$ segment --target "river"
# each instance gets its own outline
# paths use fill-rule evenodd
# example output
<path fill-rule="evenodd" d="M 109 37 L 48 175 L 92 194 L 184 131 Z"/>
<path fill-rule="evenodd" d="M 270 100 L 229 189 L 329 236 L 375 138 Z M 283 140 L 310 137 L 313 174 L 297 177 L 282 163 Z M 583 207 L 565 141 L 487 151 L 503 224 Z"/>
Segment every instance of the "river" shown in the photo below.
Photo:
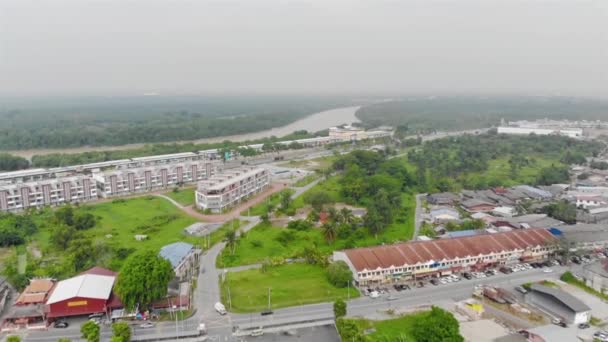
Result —
<path fill-rule="evenodd" d="M 315 113 L 304 118 L 287 125 L 262 131 L 243 134 L 199 139 L 192 141 L 179 141 L 176 143 L 184 143 L 188 142 L 199 143 L 213 143 L 228 140 L 237 142 L 241 141 L 252 140 L 273 136 L 281 137 L 291 133 L 297 130 L 306 130 L 310 132 L 314 132 L 326 129 L 333 126 L 347 123 L 360 122 L 354 115 L 361 106 L 354 106 L 350 107 L 342 107 Z M 121 150 L 135 148 L 146 145 L 142 143 L 116 146 L 104 146 L 69 148 L 45 149 L 35 149 L 7 151 L 8 153 L 30 159 L 34 155 L 41 155 L 55 153 L 79 153 L 93 151 L 98 151 Z M 173 143 L 171 142 L 161 142 L 164 143 Z"/>

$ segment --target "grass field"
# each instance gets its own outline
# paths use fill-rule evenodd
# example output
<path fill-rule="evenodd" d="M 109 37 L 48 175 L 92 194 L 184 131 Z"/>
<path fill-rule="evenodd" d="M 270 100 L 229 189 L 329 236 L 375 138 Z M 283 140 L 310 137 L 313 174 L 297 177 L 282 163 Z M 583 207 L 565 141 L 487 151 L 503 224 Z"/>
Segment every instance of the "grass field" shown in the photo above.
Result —
<path fill-rule="evenodd" d="M 346 239 L 338 239 L 331 244 L 327 243 L 323 236 L 322 231 L 318 228 L 312 228 L 307 231 L 292 231 L 295 238 L 284 245 L 279 242 L 277 238 L 285 228 L 273 227 L 267 224 L 260 224 L 248 232 L 244 239 L 240 239 L 233 255 L 226 250 L 218 257 L 217 263 L 219 267 L 229 267 L 252 264 L 263 262 L 265 258 L 289 258 L 298 256 L 307 246 L 316 245 L 322 253 L 328 254 L 335 250 L 357 247 L 363 247 L 410 240 L 413 234 L 414 224 L 415 197 L 410 194 L 403 194 L 402 207 L 394 222 L 387 227 L 385 231 L 376 237 L 368 232 L 365 228 L 361 228 Z"/>
<path fill-rule="evenodd" d="M 172 191 L 165 193 L 166 196 L 171 198 L 177 202 L 184 206 L 189 206 L 194 204 L 195 202 L 195 188 L 179 188 L 177 192 Z"/>
<path fill-rule="evenodd" d="M 557 159 L 546 158 L 539 156 L 534 156 L 535 164 L 523 167 L 517 172 L 516 177 L 512 177 L 507 157 L 491 160 L 487 171 L 480 175 L 486 177 L 489 184 L 496 183 L 500 183 L 506 186 L 510 186 L 522 184 L 534 184 L 540 170 L 543 168 L 551 166 L 551 164 L 562 165 Z"/>
<path fill-rule="evenodd" d="M 279 166 L 286 167 L 297 168 L 311 170 L 323 170 L 331 167 L 336 158 L 335 156 L 325 156 L 327 157 L 322 157 L 314 159 L 306 160 L 294 160 L 280 164 Z"/>
<path fill-rule="evenodd" d="M 273 309 L 292 306 L 333 301 L 339 298 L 347 299 L 349 291 L 351 298 L 358 297 L 358 291 L 352 288 L 336 288 L 327 281 L 325 270 L 319 266 L 304 264 L 291 264 L 269 268 L 266 273 L 262 273 L 259 269 L 255 269 L 232 273 L 228 273 L 226 279 L 221 285 L 221 294 L 222 302 L 226 304 L 230 311 L 243 313 L 261 311 L 267 309 L 268 297 L 268 289 L 271 289 L 271 305 Z M 232 302 L 232 307 L 230 308 L 228 298 L 228 287 Z"/>
<path fill-rule="evenodd" d="M 366 336 L 370 342 L 376 342 L 395 341 L 399 340 L 411 342 L 417 342 L 411 334 L 414 325 L 419 319 L 424 319 L 428 312 L 419 312 L 392 319 L 379 321 L 362 319 L 353 319 L 362 330 L 371 329 L 372 327 L 376 331 Z"/>
<path fill-rule="evenodd" d="M 285 189 L 273 194 L 268 197 L 263 201 L 255 205 L 248 210 L 245 210 L 240 213 L 241 215 L 246 216 L 250 215 L 253 216 L 259 216 L 264 214 L 267 210 L 268 205 L 273 206 L 271 207 L 277 208 L 280 202 L 280 197 L 282 192 L 286 191 L 291 193 L 295 192 L 291 189 Z"/>
<path fill-rule="evenodd" d="M 320 177 L 320 175 L 319 175 L 315 173 L 307 175 L 300 179 L 296 182 L 294 184 L 295 187 L 303 187 L 309 184 L 314 181 Z"/>
<path fill-rule="evenodd" d="M 179 241 L 184 241 L 192 243 L 199 243 L 200 239 L 184 235 L 183 229 L 197 221 L 183 213 L 171 203 L 161 198 L 150 196 L 107 202 L 95 205 L 79 207 L 78 211 L 87 211 L 100 218 L 97 224 L 94 228 L 84 231 L 87 235 L 95 239 L 103 240 L 113 245 L 127 248 L 144 249 L 153 249 L 157 250 L 164 245 Z M 133 236 L 137 234 L 148 235 L 148 240 L 138 241 Z M 112 238 L 106 238 L 109 233 Z"/>

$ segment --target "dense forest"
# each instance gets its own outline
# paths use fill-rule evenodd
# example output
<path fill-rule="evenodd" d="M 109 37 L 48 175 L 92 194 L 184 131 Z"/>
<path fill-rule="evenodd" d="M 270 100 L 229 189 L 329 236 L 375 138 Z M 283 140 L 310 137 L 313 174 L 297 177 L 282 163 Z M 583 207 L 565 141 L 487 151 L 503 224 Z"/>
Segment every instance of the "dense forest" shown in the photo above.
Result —
<path fill-rule="evenodd" d="M 350 99 L 338 97 L 182 97 L 149 96 L 141 97 L 24 99 L 3 99 L 0 109 L 0 149 L 9 150 L 13 149 L 54 148 L 89 146 L 107 146 L 137 143 L 149 143 L 188 140 L 253 132 L 285 125 L 312 113 L 331 108 L 351 104 Z"/>
<path fill-rule="evenodd" d="M 400 100 L 378 103 L 362 107 L 355 115 L 368 126 L 390 125 L 394 126 L 407 125 L 412 131 L 458 130 L 488 127 L 499 124 L 501 119 L 509 120 L 540 119 L 544 118 L 567 119 L 608 120 L 608 101 L 560 97 L 411 97 Z"/>
<path fill-rule="evenodd" d="M 482 189 L 491 186 L 505 185 L 500 178 L 491 178 L 488 172 L 490 163 L 500 160 L 505 160 L 505 164 L 498 164 L 503 168 L 507 168 L 507 180 L 516 180 L 523 168 L 535 168 L 536 177 L 532 183 L 541 185 L 568 182 L 568 165 L 573 164 L 582 164 L 586 162 L 586 157 L 596 156 L 602 149 L 604 145 L 599 142 L 580 141 L 560 136 L 514 136 L 494 134 L 468 135 L 434 140 L 426 143 L 420 148 L 408 152 L 408 162 L 416 167 L 416 174 L 415 179 L 420 191 L 449 191 L 459 184 L 465 188 Z M 552 163 L 548 165 L 543 165 L 538 162 L 540 158 Z M 476 177 L 467 177 L 472 174 Z"/>

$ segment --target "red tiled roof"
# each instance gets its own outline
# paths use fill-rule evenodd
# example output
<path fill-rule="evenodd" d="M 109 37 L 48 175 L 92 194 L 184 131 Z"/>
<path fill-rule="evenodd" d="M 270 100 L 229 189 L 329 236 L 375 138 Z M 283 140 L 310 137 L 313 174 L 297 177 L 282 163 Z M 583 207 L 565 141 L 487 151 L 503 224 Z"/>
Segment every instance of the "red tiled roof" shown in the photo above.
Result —
<path fill-rule="evenodd" d="M 81 273 L 80 275 L 89 274 L 107 276 L 112 276 L 116 277 L 118 273 L 112 271 L 101 267 L 96 266 L 92 268 Z"/>
<path fill-rule="evenodd" d="M 345 250 L 344 252 L 357 270 L 371 270 L 379 268 L 388 268 L 392 266 L 413 265 L 417 263 L 426 263 L 430 261 L 437 261 L 463 258 L 496 252 L 509 251 L 544 245 L 556 239 L 551 233 L 544 229 L 527 229 L 491 234 L 485 234 L 458 238 L 427 241 L 419 241 L 390 245 Z"/>

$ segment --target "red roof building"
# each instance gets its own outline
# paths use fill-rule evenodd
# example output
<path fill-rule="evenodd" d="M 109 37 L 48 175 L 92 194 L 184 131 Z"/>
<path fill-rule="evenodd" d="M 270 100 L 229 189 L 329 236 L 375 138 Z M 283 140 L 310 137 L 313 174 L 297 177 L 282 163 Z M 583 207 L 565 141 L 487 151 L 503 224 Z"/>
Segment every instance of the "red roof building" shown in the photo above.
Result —
<path fill-rule="evenodd" d="M 404 278 L 417 278 L 432 275 L 441 275 L 451 273 L 456 270 L 484 268 L 493 265 L 507 264 L 525 260 L 543 259 L 555 249 L 555 237 L 548 231 L 544 229 L 528 229 L 509 232 L 479 235 L 457 238 L 427 241 L 418 241 L 389 245 L 345 250 L 334 252 L 334 260 L 341 260 L 346 262 L 353 272 L 354 278 L 358 283 L 363 284 L 378 282 L 388 282 Z"/>
<path fill-rule="evenodd" d="M 46 302 L 46 306 L 47 318 L 52 318 L 81 315 L 106 312 L 113 306 L 120 305 L 120 301 L 112 292 L 116 277 L 116 273 L 99 267 L 95 267 L 75 277 L 58 282 Z"/>

